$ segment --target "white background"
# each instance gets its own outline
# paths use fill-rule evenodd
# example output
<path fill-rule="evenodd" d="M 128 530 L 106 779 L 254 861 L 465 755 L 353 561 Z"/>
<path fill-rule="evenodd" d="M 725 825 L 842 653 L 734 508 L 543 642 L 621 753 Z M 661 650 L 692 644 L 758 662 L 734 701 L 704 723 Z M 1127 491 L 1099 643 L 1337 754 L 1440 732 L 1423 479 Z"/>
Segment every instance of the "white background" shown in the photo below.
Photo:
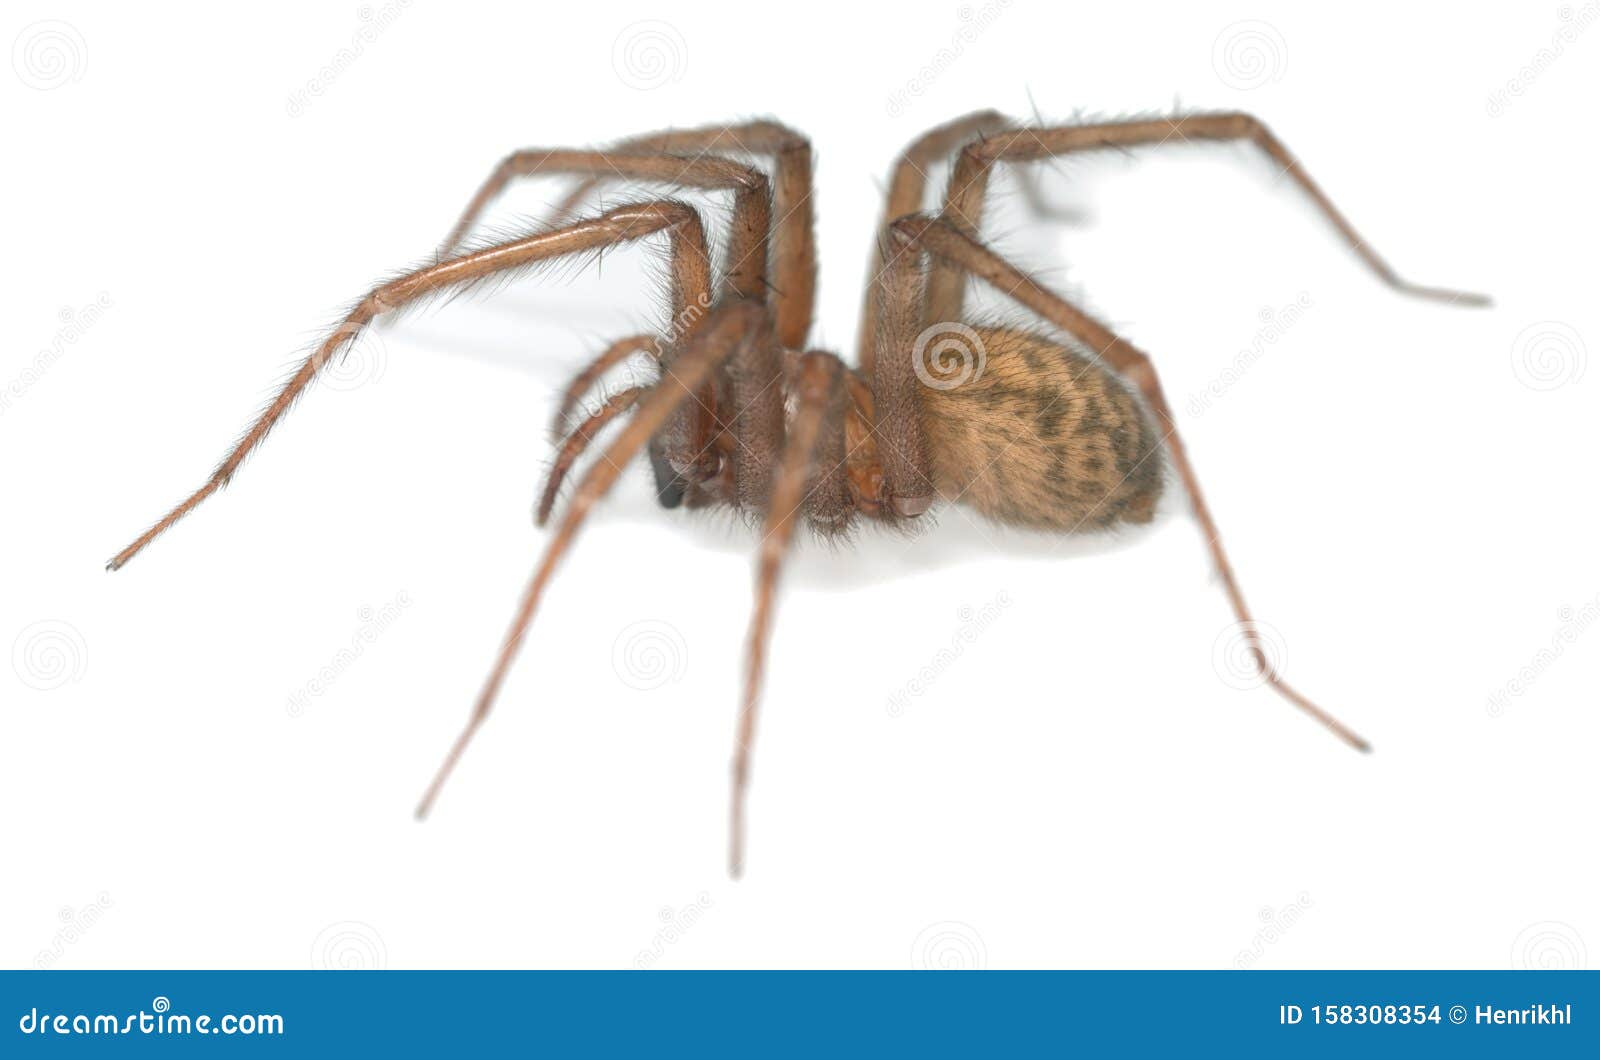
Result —
<path fill-rule="evenodd" d="M 353 4 L 174 10 L 64 1 L 6 8 L 4 269 L 0 638 L 13 654 L 0 669 L 0 963 L 17 966 L 829 966 L 1488 967 L 1584 964 L 1600 941 L 1594 829 L 1600 570 L 1595 538 L 1597 196 L 1592 106 L 1600 81 L 1595 7 L 1387 5 L 1368 13 L 1274 5 L 855 4 L 837 14 L 793 6 L 375 4 L 371 41 Z M 923 128 L 983 105 L 1056 119 L 1184 108 L 1249 108 L 1271 123 L 1377 247 L 1410 279 L 1492 292 L 1493 310 L 1406 301 L 1375 281 L 1274 169 L 1244 147 L 1174 148 L 1047 169 L 1046 194 L 1076 219 L 1036 227 L 1004 196 L 988 235 L 1154 351 L 1245 587 L 1291 678 L 1373 741 L 1375 754 L 1357 756 L 1266 690 L 1232 688 L 1227 607 L 1177 491 L 1152 529 L 1062 542 L 997 531 L 953 510 L 913 543 L 865 531 L 853 549 L 804 548 L 786 575 L 756 762 L 749 875 L 736 885 L 723 874 L 728 770 L 754 539 L 730 521 L 656 509 L 639 469 L 594 517 L 557 579 L 492 719 L 426 825 L 410 809 L 477 692 L 544 535 L 530 524 L 555 390 L 605 340 L 659 320 L 637 253 L 404 320 L 300 405 L 227 490 L 115 576 L 101 563 L 202 479 L 317 329 L 375 279 L 428 254 L 492 164 L 511 147 L 594 143 L 660 127 L 772 114 L 814 137 L 822 265 L 816 343 L 848 353 L 882 181 L 895 151 Z M 528 185 L 496 214 L 536 213 L 563 185 Z M 1277 314 L 1300 299 L 1305 312 L 1240 362 Z"/>

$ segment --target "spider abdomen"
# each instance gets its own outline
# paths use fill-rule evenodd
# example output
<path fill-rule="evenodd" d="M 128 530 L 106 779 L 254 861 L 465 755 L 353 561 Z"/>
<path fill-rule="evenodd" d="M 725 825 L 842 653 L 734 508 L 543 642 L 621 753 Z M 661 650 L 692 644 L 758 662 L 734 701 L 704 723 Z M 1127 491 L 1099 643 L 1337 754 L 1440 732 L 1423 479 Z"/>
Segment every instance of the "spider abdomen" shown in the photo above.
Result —
<path fill-rule="evenodd" d="M 937 489 L 945 500 L 962 503 L 1002 523 L 1068 532 L 1150 521 L 1164 481 L 1161 440 L 1147 412 L 1127 385 L 1104 366 L 1042 336 L 1011 328 L 978 328 L 971 331 L 977 345 L 959 377 L 949 380 L 929 378 L 920 399 Z"/>

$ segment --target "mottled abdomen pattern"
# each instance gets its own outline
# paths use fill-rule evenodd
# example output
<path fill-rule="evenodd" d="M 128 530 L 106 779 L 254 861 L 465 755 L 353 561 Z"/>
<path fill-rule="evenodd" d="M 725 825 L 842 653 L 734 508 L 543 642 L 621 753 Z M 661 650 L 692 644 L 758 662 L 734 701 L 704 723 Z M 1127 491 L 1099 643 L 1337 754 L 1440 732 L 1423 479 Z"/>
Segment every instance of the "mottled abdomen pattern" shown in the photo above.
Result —
<path fill-rule="evenodd" d="M 1106 368 L 1042 336 L 1008 328 L 977 328 L 982 357 L 974 357 L 964 377 L 937 378 L 919 394 L 939 494 L 948 501 L 963 503 L 1002 523 L 1068 532 L 1150 521 L 1162 488 L 1164 468 L 1160 437 L 1149 416 L 1127 385 Z"/>

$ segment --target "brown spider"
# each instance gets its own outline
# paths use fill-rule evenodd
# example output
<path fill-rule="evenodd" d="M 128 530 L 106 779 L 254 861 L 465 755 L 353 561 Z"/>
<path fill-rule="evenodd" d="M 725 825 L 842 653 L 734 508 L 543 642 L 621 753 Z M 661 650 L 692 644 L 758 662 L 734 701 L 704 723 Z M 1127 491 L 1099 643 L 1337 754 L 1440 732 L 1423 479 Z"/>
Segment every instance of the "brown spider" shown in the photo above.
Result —
<path fill-rule="evenodd" d="M 764 657 L 780 564 L 800 515 L 822 534 L 837 534 L 859 516 L 909 526 L 938 499 L 964 503 L 996 521 L 1062 532 L 1150 521 L 1161 490 L 1163 444 L 1187 493 L 1255 662 L 1270 686 L 1359 751 L 1369 744 L 1283 681 L 1269 663 L 1224 552 L 1149 357 L 977 240 L 990 171 L 997 162 L 1035 162 L 1078 151 L 1162 144 L 1170 140 L 1252 142 L 1300 186 L 1381 280 L 1402 292 L 1466 304 L 1487 304 L 1481 296 L 1410 285 L 1369 248 L 1278 139 L 1247 113 L 1222 113 L 1056 127 L 1020 127 L 987 110 L 933 129 L 909 145 L 894 168 L 853 370 L 831 353 L 805 348 L 813 311 L 815 275 L 809 142 L 795 131 L 768 121 L 656 133 L 600 150 L 522 150 L 504 159 L 478 191 L 432 264 L 375 287 L 307 358 L 204 484 L 107 564 L 115 570 L 226 483 L 326 364 L 378 316 L 422 298 L 527 266 L 666 233 L 670 262 L 670 326 L 665 336 L 636 336 L 613 344 L 571 382 L 558 408 L 557 431 L 567 427 L 577 404 L 606 370 L 643 350 L 659 364 L 659 381 L 618 392 L 566 434 L 538 507 L 540 524 L 549 516 L 564 476 L 604 425 L 622 414 L 632 417 L 583 477 L 535 570 L 474 710 L 417 808 L 422 817 L 489 711 L 559 558 L 630 459 L 647 448 L 662 506 L 727 506 L 764 520 L 732 777 L 730 872 L 738 877 L 743 863 L 744 805 Z M 537 174 L 580 176 L 549 228 L 461 253 L 478 216 L 512 178 Z M 734 193 L 725 261 L 715 290 L 704 225 L 695 208 L 667 198 L 620 206 L 583 220 L 568 220 L 597 185 L 615 178 Z M 980 278 L 1073 339 L 1082 349 L 1022 329 L 961 323 L 967 276 Z M 929 167 L 955 153 L 943 211 L 921 214 Z M 768 158 L 772 175 L 741 160 Z"/>

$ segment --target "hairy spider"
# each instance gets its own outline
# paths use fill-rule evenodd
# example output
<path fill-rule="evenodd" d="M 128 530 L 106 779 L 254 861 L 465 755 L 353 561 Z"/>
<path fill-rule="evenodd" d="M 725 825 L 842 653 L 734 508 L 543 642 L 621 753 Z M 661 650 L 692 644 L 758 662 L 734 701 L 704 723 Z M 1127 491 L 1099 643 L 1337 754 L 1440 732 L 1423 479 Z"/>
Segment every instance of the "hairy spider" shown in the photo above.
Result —
<path fill-rule="evenodd" d="M 473 198 L 433 262 L 372 289 L 302 364 L 203 485 L 108 563 L 115 570 L 225 484 L 328 362 L 379 316 L 423 298 L 558 258 L 666 235 L 672 320 L 666 334 L 629 337 L 610 346 L 566 387 L 555 421 L 564 437 L 537 510 L 543 525 L 566 474 L 603 427 L 621 415 L 631 417 L 582 477 L 529 583 L 475 707 L 416 810 L 423 817 L 491 707 L 558 560 L 630 459 L 646 448 L 662 506 L 729 506 L 763 522 L 732 775 L 730 873 L 743 869 L 744 802 L 779 567 L 801 516 L 822 534 L 837 534 L 861 515 L 885 524 L 911 524 L 938 499 L 966 505 L 999 522 L 1062 532 L 1149 521 L 1162 488 L 1164 451 L 1183 484 L 1255 663 L 1270 686 L 1357 750 L 1368 743 L 1283 681 L 1266 657 L 1148 355 L 981 243 L 977 235 L 991 171 L 998 162 L 1030 163 L 1074 152 L 1190 141 L 1249 141 L 1281 167 L 1381 280 L 1401 292 L 1457 303 L 1487 304 L 1481 296 L 1407 284 L 1365 243 L 1279 140 L 1248 113 L 1216 113 L 1052 127 L 1022 127 L 986 110 L 930 130 L 905 148 L 894 168 L 859 333 L 857 368 L 805 344 L 812 320 L 815 278 L 809 141 L 770 120 L 655 133 L 597 150 L 521 150 L 503 159 Z M 480 214 L 513 178 L 538 174 L 581 177 L 548 225 L 532 234 L 462 250 Z M 618 178 L 681 188 L 730 190 L 733 198 L 724 262 L 715 280 L 703 221 L 695 209 L 669 197 L 620 206 L 579 221 L 571 219 L 598 185 Z M 1028 330 L 962 322 L 967 278 L 982 279 L 1068 337 L 1072 344 Z M 577 404 L 608 369 L 642 351 L 660 367 L 656 382 L 618 392 L 574 425 Z M 928 168 L 954 155 L 942 211 L 922 213 Z"/>

